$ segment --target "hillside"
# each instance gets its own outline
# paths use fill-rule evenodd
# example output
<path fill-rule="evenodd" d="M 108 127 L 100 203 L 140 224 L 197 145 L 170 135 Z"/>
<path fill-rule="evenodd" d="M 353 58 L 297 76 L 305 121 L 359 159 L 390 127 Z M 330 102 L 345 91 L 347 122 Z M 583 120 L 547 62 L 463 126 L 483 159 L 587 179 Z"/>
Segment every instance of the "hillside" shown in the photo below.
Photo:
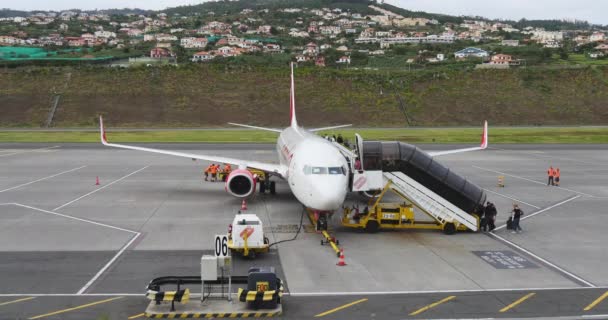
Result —
<path fill-rule="evenodd" d="M 477 125 L 486 118 L 496 125 L 606 124 L 608 120 L 608 68 L 592 68 L 549 70 L 523 69 L 516 70 L 438 71 L 400 72 L 324 69 L 301 67 L 296 70 L 297 101 L 298 115 L 302 124 L 326 125 L 340 123 L 352 123 L 357 126 L 406 126 L 407 122 L 398 100 L 402 100 L 412 124 L 420 126 Z M 104 68 L 58 69 L 37 68 L 27 72 L 7 70 L 0 72 L 0 104 L 2 111 L 0 127 L 27 126 L 38 127 L 45 121 L 54 91 L 62 94 L 54 122 L 55 127 L 95 126 L 97 114 L 105 114 L 112 126 L 199 127 L 225 126 L 226 121 L 242 122 L 270 126 L 284 126 L 288 116 L 288 68 L 215 65 L 191 65 L 186 67 L 111 69 Z"/>

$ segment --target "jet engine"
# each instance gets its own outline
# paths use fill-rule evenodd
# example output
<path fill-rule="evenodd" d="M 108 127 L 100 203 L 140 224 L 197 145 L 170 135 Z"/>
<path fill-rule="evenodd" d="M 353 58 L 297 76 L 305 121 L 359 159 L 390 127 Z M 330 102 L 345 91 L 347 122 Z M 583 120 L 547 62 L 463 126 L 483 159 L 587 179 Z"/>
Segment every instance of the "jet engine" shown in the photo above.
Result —
<path fill-rule="evenodd" d="M 236 197 L 242 198 L 247 197 L 253 193 L 256 189 L 256 177 L 249 171 L 245 169 L 238 169 L 231 172 L 227 178 L 225 188 L 227 192 Z"/>

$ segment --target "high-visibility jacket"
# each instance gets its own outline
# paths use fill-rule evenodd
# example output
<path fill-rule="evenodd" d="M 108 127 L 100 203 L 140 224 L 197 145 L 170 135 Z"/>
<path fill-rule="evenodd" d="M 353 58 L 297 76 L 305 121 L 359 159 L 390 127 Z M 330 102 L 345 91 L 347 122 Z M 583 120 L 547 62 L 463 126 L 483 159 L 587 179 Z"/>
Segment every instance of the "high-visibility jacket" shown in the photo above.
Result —
<path fill-rule="evenodd" d="M 560 171 L 559 170 L 555 170 L 554 175 L 557 179 L 558 178 L 560 177 Z"/>
<path fill-rule="evenodd" d="M 224 168 L 224 172 L 226 173 L 230 173 L 231 171 L 231 166 L 228 164 L 226 164 Z"/>
<path fill-rule="evenodd" d="M 212 166 L 210 170 L 211 174 L 216 174 L 218 170 L 219 166 L 215 165 L 217 166 Z"/>
<path fill-rule="evenodd" d="M 549 177 L 553 177 L 555 172 L 554 173 L 554 169 L 553 168 L 549 168 L 549 170 L 547 172 Z"/>
<path fill-rule="evenodd" d="M 210 165 L 203 171 L 206 173 L 210 173 L 212 165 Z"/>

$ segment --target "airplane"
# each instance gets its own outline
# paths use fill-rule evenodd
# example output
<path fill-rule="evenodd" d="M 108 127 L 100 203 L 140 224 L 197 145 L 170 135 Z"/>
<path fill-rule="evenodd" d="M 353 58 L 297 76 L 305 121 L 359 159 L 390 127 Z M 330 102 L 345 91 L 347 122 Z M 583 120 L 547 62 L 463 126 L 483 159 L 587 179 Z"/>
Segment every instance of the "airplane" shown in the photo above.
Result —
<path fill-rule="evenodd" d="M 350 170 L 347 158 L 353 159 L 356 155 L 346 148 L 337 143 L 318 136 L 315 132 L 351 126 L 343 125 L 309 129 L 299 126 L 296 117 L 294 74 L 293 62 L 291 68 L 290 107 L 290 126 L 282 130 L 235 123 L 228 124 L 259 130 L 274 132 L 278 134 L 276 149 L 278 153 L 279 164 L 269 163 L 210 155 L 195 154 L 112 143 L 107 140 L 102 118 L 100 115 L 100 131 L 102 144 L 111 147 L 149 152 L 187 158 L 203 160 L 218 163 L 227 163 L 235 165 L 237 169 L 233 170 L 226 179 L 225 190 L 230 194 L 239 198 L 247 198 L 256 191 L 256 177 L 249 169 L 256 169 L 264 172 L 269 176 L 276 176 L 287 181 L 291 191 L 300 203 L 317 213 L 330 213 L 338 209 L 342 206 L 349 191 L 349 180 Z M 481 145 L 476 147 L 436 152 L 427 152 L 431 156 L 436 156 L 487 149 L 487 120 L 484 125 Z M 269 186 L 274 193 L 274 182 Z M 264 183 L 268 183 L 270 179 L 265 179 Z"/>

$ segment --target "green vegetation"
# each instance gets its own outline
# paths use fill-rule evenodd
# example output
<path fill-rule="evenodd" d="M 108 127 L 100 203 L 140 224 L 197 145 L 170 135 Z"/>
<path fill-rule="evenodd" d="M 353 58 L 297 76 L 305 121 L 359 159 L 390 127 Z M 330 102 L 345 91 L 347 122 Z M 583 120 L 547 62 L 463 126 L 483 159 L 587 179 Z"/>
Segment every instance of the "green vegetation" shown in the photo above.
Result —
<path fill-rule="evenodd" d="M 326 125 L 348 123 L 361 127 L 399 127 L 410 126 L 478 126 L 486 119 L 493 125 L 600 125 L 608 123 L 608 68 L 601 66 L 563 69 L 461 70 L 447 66 L 431 70 L 366 70 L 299 67 L 296 71 L 296 99 L 299 119 L 302 124 Z M 111 127 L 220 127 L 231 121 L 267 126 L 281 126 L 287 124 L 289 99 L 289 72 L 286 61 L 280 66 L 264 66 L 264 57 L 251 56 L 259 61 L 254 64 L 208 64 L 173 67 L 114 69 L 97 67 L 75 68 L 33 68 L 21 71 L 0 73 L 0 104 L 2 108 L 0 127 L 38 127 L 45 122 L 54 94 L 62 95 L 52 124 L 56 127 L 95 127 L 98 115 L 104 115 Z"/>
<path fill-rule="evenodd" d="M 130 131 L 108 132 L 107 136 L 112 142 L 163 143 L 177 143 L 181 142 L 192 143 L 198 142 L 219 143 L 276 143 L 277 134 L 264 131 L 219 129 L 215 130 L 171 131 Z M 490 144 L 511 143 L 608 143 L 608 128 L 576 127 L 518 128 L 490 127 Z M 319 134 L 341 134 L 349 140 L 354 142 L 354 133 L 359 133 L 367 140 L 402 141 L 413 143 L 469 143 L 474 144 L 480 141 L 481 128 L 433 128 L 405 129 L 354 129 L 327 131 Z M 0 142 L 24 142 L 65 143 L 84 142 L 95 143 L 99 142 L 99 133 L 90 131 L 85 132 L 23 131 L 2 131 L 0 135 Z"/>

